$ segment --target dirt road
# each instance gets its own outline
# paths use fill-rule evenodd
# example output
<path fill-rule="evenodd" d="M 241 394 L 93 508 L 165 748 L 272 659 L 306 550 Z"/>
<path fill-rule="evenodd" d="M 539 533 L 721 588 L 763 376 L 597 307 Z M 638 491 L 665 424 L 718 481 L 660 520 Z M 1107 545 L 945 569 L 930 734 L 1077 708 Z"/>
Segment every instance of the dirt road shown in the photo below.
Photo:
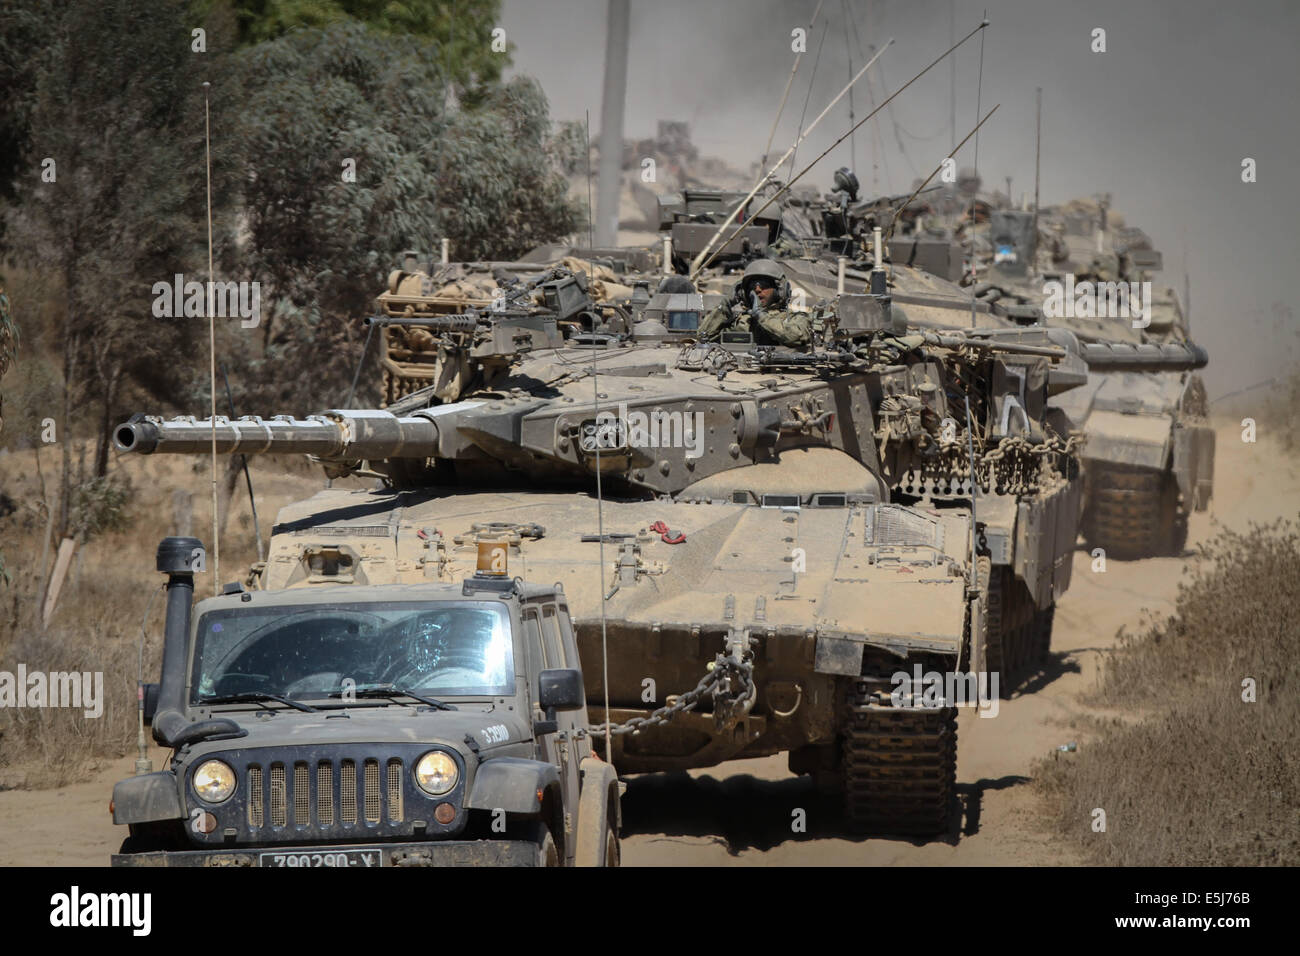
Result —
<path fill-rule="evenodd" d="M 1075 723 L 1086 712 L 1076 698 L 1095 682 L 1099 653 L 1112 646 L 1119 627 L 1140 628 L 1145 610 L 1158 616 L 1170 610 L 1186 559 L 1109 562 L 1105 573 L 1093 573 L 1089 554 L 1076 551 L 1072 586 L 1057 610 L 1051 664 L 988 720 L 963 711 L 959 726 L 958 787 L 964 810 L 959 829 L 943 838 L 926 841 L 849 837 L 838 829 L 836 807 L 787 771 L 784 757 L 730 763 L 712 770 L 631 778 L 625 800 L 624 864 L 654 866 L 713 865 L 1051 865 L 1077 862 L 1046 834 L 1037 802 L 1028 786 L 1031 763 L 1068 741 L 1089 745 Z M 0 865 L 105 865 L 124 835 L 111 824 L 107 808 L 113 782 L 131 773 L 133 758 L 106 762 L 83 783 L 55 790 L 0 792 Z M 1240 426 L 1223 422 L 1217 429 L 1216 490 L 1211 512 L 1191 517 L 1190 548 L 1213 533 L 1212 521 L 1234 528 L 1300 513 L 1300 463 L 1279 453 L 1277 443 L 1262 433 L 1257 444 L 1242 443 Z M 803 810 L 806 832 L 793 832 L 796 810 Z M 163 752 L 154 752 L 155 767 L 163 766 Z"/>

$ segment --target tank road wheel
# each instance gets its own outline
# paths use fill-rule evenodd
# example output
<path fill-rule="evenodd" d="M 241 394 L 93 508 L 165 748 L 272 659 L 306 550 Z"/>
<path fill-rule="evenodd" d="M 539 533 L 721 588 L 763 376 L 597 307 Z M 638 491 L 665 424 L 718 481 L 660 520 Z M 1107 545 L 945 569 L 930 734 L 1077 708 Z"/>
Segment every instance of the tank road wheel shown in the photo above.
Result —
<path fill-rule="evenodd" d="M 931 835 L 949 830 L 955 796 L 957 727 L 955 707 L 931 709 L 893 707 L 876 703 L 871 695 L 881 684 L 869 678 L 855 679 L 850 694 L 848 723 L 842 738 L 845 812 L 848 824 L 855 830 Z"/>
<path fill-rule="evenodd" d="M 1149 470 L 1124 470 L 1103 467 L 1093 479 L 1085 526 L 1085 535 L 1090 545 L 1105 549 L 1107 555 L 1123 559 L 1132 559 L 1167 553 L 1177 543 L 1173 528 L 1177 516 L 1176 491 L 1171 497 L 1172 476 Z"/>
<path fill-rule="evenodd" d="M 589 757 L 582 762 L 582 787 L 579 800 L 575 866 L 584 867 L 615 867 L 620 865 L 620 851 L 617 830 L 617 775 L 611 766 L 595 758 Z"/>

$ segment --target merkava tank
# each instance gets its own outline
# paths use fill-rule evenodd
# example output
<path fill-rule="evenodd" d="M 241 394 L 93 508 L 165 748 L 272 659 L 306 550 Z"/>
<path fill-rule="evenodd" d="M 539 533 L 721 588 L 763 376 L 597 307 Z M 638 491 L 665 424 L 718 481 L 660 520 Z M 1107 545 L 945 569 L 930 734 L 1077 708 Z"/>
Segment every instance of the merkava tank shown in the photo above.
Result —
<path fill-rule="evenodd" d="M 1120 310 L 1120 318 L 1097 317 L 1095 308 L 1045 310 L 1050 282 L 1060 283 L 1062 300 L 1087 287 L 1096 303 L 1113 304 L 1120 284 L 1149 282 L 1163 263 L 1147 235 L 1108 212 L 1108 197 L 1095 202 L 1078 200 L 1040 212 L 1009 208 L 1004 197 L 977 197 L 978 179 L 965 187 L 964 212 L 956 232 L 945 228 L 943 210 L 920 197 L 858 200 L 856 180 L 848 170 L 838 171 L 835 191 L 808 206 L 802 218 L 823 240 L 824 255 L 861 255 L 862 239 L 877 225 L 887 228 L 886 248 L 894 260 L 895 301 L 922 301 L 936 294 L 903 265 L 962 283 L 959 293 L 979 300 L 970 324 L 981 327 L 1048 326 L 1068 328 L 1083 344 L 1090 373 L 1086 386 L 1065 393 L 1055 403 L 1084 434 L 1084 539 L 1119 559 L 1183 553 L 1190 513 L 1207 509 L 1213 489 L 1214 441 L 1204 383 L 1196 371 L 1208 364 L 1208 353 L 1191 341 L 1188 323 L 1173 289 L 1153 282 L 1140 320 Z M 950 284 L 939 294 L 953 297 Z"/>
<path fill-rule="evenodd" d="M 249 587 L 283 590 L 327 585 L 457 581 L 474 568 L 481 546 L 507 554 L 512 575 L 562 584 L 574 617 L 595 734 L 612 724 L 612 760 L 622 773 L 676 770 L 786 752 L 791 769 L 840 790 L 852 825 L 887 832 L 937 832 L 949 827 L 955 799 L 957 703 L 1007 692 L 1049 648 L 1055 602 L 1069 585 L 1080 494 L 1076 440 L 1048 403 L 1087 379 L 1076 340 L 1063 329 L 909 329 L 887 294 L 845 294 L 817 304 L 817 339 L 807 352 L 764 347 L 742 332 L 705 345 L 693 338 L 706 300 L 674 277 L 636 312 L 630 332 L 577 328 L 565 340 L 559 318 L 538 307 L 433 314 L 434 302 L 400 302 L 405 329 L 422 329 L 439 340 L 426 385 L 378 409 L 338 409 L 305 418 L 165 419 L 138 415 L 114 431 L 120 452 L 207 454 L 213 442 L 221 453 L 307 453 L 331 476 L 377 477 L 375 491 L 330 488 L 280 511 L 266 560 L 250 569 Z M 910 679 L 936 675 L 942 689 Z"/>
<path fill-rule="evenodd" d="M 1019 321 L 1067 328 L 1086 344 L 1090 371 L 1088 384 L 1061 397 L 1060 405 L 1084 431 L 1085 505 L 1083 532 L 1088 543 L 1120 559 L 1183 553 L 1191 511 L 1205 511 L 1212 495 L 1215 436 L 1209 424 L 1206 390 L 1197 371 L 1208 363 L 1208 353 L 1191 341 L 1189 327 L 1174 290 L 1150 280 L 1162 267 L 1162 257 L 1142 230 L 1122 227 L 1105 203 L 1075 202 L 1043 211 L 1036 230 L 1032 211 L 994 210 L 983 230 L 989 253 L 972 292 L 984 299 L 1009 304 Z M 1141 311 L 1126 308 L 1129 291 L 1135 289 Z M 1059 299 L 1048 314 L 1049 291 L 1059 289 Z M 1100 315 L 1103 303 L 1113 315 Z"/>

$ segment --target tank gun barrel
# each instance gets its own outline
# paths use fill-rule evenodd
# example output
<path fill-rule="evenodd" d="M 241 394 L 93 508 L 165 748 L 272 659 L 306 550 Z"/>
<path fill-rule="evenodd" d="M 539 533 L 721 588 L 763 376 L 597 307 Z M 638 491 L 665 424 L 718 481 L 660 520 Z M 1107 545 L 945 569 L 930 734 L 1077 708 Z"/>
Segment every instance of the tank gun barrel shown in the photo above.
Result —
<path fill-rule="evenodd" d="M 1162 371 L 1166 372 L 1194 370 L 1204 368 L 1208 362 L 1208 352 L 1200 346 L 1189 343 L 1145 343 L 1136 345 L 1123 343 L 1089 343 L 1083 347 L 1083 358 L 1090 369 L 1101 371 Z"/>
<path fill-rule="evenodd" d="M 302 419 L 279 415 L 269 419 L 253 416 L 234 419 L 219 415 L 215 421 L 216 452 L 224 454 L 306 454 L 329 460 L 353 461 L 389 458 L 425 458 L 437 455 L 438 427 L 431 416 L 418 414 L 400 418 L 384 410 L 334 410 Z M 184 416 L 171 419 L 137 414 L 114 430 L 113 443 L 119 452 L 142 454 L 168 453 L 177 454 L 208 453 L 212 448 L 214 429 L 213 420 Z"/>
<path fill-rule="evenodd" d="M 445 315 L 420 317 L 392 317 L 380 315 L 370 316 L 364 319 L 364 326 L 397 326 L 423 328 L 435 332 L 474 332 L 484 321 L 472 315 L 458 314 Z"/>

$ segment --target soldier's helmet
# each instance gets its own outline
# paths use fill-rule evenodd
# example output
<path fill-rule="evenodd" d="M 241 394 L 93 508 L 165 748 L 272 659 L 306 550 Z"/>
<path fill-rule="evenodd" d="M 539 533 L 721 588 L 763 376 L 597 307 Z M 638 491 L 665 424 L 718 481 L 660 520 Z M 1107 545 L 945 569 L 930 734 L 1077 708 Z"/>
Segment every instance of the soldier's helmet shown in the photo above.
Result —
<path fill-rule="evenodd" d="M 747 299 L 751 292 L 754 284 L 761 279 L 773 284 L 777 291 L 775 304 L 779 307 L 788 302 L 790 294 L 790 286 L 780 265 L 771 259 L 759 259 L 750 263 L 746 268 L 741 279 L 740 288 Z"/>

